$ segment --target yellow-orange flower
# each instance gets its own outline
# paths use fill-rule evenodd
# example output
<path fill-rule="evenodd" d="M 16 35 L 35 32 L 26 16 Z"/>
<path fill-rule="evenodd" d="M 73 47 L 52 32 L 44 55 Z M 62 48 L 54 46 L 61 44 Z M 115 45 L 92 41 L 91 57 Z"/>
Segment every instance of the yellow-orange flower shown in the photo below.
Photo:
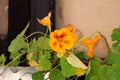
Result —
<path fill-rule="evenodd" d="M 47 16 L 42 19 L 37 19 L 39 23 L 43 25 L 43 26 L 47 26 L 50 32 L 51 32 L 51 22 L 50 18 L 51 16 L 51 12 L 49 12 Z"/>
<path fill-rule="evenodd" d="M 85 74 L 86 72 L 86 70 L 81 68 L 76 68 L 76 74 L 77 76 L 81 76 Z"/>
<path fill-rule="evenodd" d="M 59 53 L 63 54 L 67 51 L 65 50 L 70 50 L 74 45 L 76 41 L 75 42 L 76 39 L 75 34 L 71 32 L 68 28 L 63 28 L 59 30 L 55 30 L 54 32 L 51 32 L 50 36 L 50 40 L 49 44 L 52 49 L 57 52 L 58 52 L 59 55 Z M 73 36 L 74 34 L 74 38 Z"/>
<path fill-rule="evenodd" d="M 71 35 L 74 39 L 75 43 L 74 41 L 75 44 L 77 42 L 77 38 L 74 32 L 74 28 L 76 28 L 72 25 L 68 25 L 66 28 L 72 33 Z"/>
<path fill-rule="evenodd" d="M 95 35 L 92 39 L 90 38 L 86 38 L 79 41 L 81 42 L 86 46 L 88 47 L 88 51 L 87 54 L 90 58 L 93 57 L 93 53 L 94 45 L 100 38 L 100 35 L 96 34 L 98 35 Z"/>

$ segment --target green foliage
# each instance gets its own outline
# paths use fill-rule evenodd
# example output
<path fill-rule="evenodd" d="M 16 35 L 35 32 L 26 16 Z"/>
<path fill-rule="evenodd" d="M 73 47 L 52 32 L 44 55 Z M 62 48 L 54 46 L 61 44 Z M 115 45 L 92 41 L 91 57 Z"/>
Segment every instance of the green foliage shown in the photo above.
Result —
<path fill-rule="evenodd" d="M 51 55 L 50 51 L 47 51 L 47 49 L 44 53 L 44 55 L 46 58 L 47 59 L 51 59 Z"/>
<path fill-rule="evenodd" d="M 118 28 L 114 28 L 113 31 L 112 36 L 111 34 L 112 41 L 119 41 L 120 39 L 120 27 Z"/>
<path fill-rule="evenodd" d="M 25 33 L 27 30 L 29 26 L 29 23 L 28 23 L 24 30 L 13 40 L 12 41 L 8 48 L 8 50 L 10 53 L 10 59 L 13 60 L 11 64 L 8 64 L 12 66 L 16 66 L 20 63 L 19 59 L 20 61 L 20 57 L 23 56 L 20 54 L 24 54 L 27 52 L 22 53 L 22 50 L 26 48 L 27 48 L 27 43 L 25 41 L 25 37 L 24 39 Z M 17 57 L 17 59 L 13 59 L 16 58 Z M 18 58 L 18 56 L 19 56 L 19 57 Z M 20 55 L 21 55 L 21 56 L 20 56 Z"/>
<path fill-rule="evenodd" d="M 6 60 L 5 56 L 4 55 L 3 53 L 0 57 L 0 66 L 4 65 Z"/>
<path fill-rule="evenodd" d="M 45 37 L 41 36 L 43 37 L 39 37 L 37 41 L 37 45 L 40 49 L 44 50 L 48 49 L 46 50 L 50 50 L 49 42 L 49 38 Z"/>
<path fill-rule="evenodd" d="M 65 78 L 59 69 L 55 69 L 51 71 L 49 76 L 50 80 L 67 80 Z"/>
<path fill-rule="evenodd" d="M 77 50 L 76 52 L 75 50 L 75 55 L 80 59 L 84 58 L 85 54 L 85 51 L 83 51 Z"/>
<path fill-rule="evenodd" d="M 50 72 L 49 77 L 50 80 L 66 80 L 67 77 L 68 79 L 72 76 L 75 76 L 77 68 L 84 68 L 82 67 L 73 67 L 76 65 L 71 63 L 76 63 L 76 64 L 81 61 L 79 59 L 84 60 L 89 60 L 89 64 L 88 67 L 85 68 L 85 70 L 87 69 L 85 80 L 120 80 L 120 27 L 118 28 L 114 28 L 113 32 L 111 36 L 113 42 L 112 46 L 114 51 L 108 52 L 106 59 L 102 60 L 101 59 L 97 57 L 90 58 L 87 56 L 86 58 L 86 53 L 83 49 L 83 51 L 80 51 L 78 48 L 74 47 L 70 50 L 66 50 L 66 52 L 65 56 L 60 57 L 56 56 L 56 52 L 54 53 L 53 49 L 52 51 L 49 45 L 49 36 L 48 38 L 47 33 L 46 31 L 46 35 L 38 37 L 37 39 L 35 38 L 33 39 L 29 42 L 28 38 L 37 33 L 41 33 L 42 32 L 37 32 L 33 33 L 27 37 L 25 36 L 25 32 L 26 32 L 29 26 L 29 23 L 28 23 L 24 30 L 13 40 L 8 48 L 8 50 L 10 53 L 10 58 L 11 62 L 6 66 L 18 66 L 20 62 L 21 58 L 23 55 L 28 53 L 27 57 L 30 65 L 36 68 L 41 68 L 40 71 L 36 72 L 32 74 L 32 79 L 35 80 L 44 80 L 44 76 L 47 71 Z M 6 60 L 5 56 L 1 54 L 0 59 L 0 65 L 4 65 Z M 70 57 L 71 54 L 75 55 L 75 57 L 74 56 Z M 85 65 L 79 63 L 80 66 Z M 100 37 L 104 37 L 103 35 Z M 77 56 L 77 59 L 74 58 L 76 58 Z M 69 60 L 69 64 L 68 62 Z M 31 61 L 31 65 L 30 63 Z M 61 39 L 60 40 L 61 42 Z M 106 42 L 107 44 L 107 41 Z M 77 60 L 78 59 L 78 62 Z"/>
<path fill-rule="evenodd" d="M 37 53 L 38 47 L 37 48 L 37 43 L 36 39 L 34 39 L 30 42 L 29 47 L 30 54 L 31 53 Z"/>
<path fill-rule="evenodd" d="M 113 32 L 111 36 L 113 42 L 114 41 L 113 45 L 112 45 L 114 50 L 117 52 L 120 52 L 120 26 L 119 28 L 115 28 L 114 27 Z"/>
<path fill-rule="evenodd" d="M 62 74 L 66 77 L 68 78 L 75 75 L 76 69 L 76 68 L 71 65 L 67 62 L 66 57 L 62 57 L 60 60 L 60 64 L 62 69 Z"/>
<path fill-rule="evenodd" d="M 42 68 L 42 69 L 46 71 L 46 70 L 50 70 L 51 68 L 51 64 L 50 60 L 49 60 L 45 57 L 47 56 L 43 54 L 40 56 L 39 63 Z"/>
<path fill-rule="evenodd" d="M 114 64 L 119 63 L 120 65 L 120 54 L 112 53 L 114 52 L 109 52 L 107 58 L 108 65 L 109 64 Z"/>
<path fill-rule="evenodd" d="M 44 80 L 44 76 L 43 72 L 36 72 L 32 74 L 32 80 Z"/>
<path fill-rule="evenodd" d="M 94 59 L 90 61 L 89 65 L 89 69 L 87 74 L 86 75 L 86 79 L 84 80 L 110 80 L 106 72 L 107 72 L 107 65 L 102 65 L 100 61 Z"/>
<path fill-rule="evenodd" d="M 107 74 L 110 79 L 111 80 L 120 80 L 120 64 L 118 63 L 114 64 L 112 66 L 108 66 L 107 69 Z"/>
<path fill-rule="evenodd" d="M 12 53 L 20 52 L 19 51 L 19 50 L 27 46 L 26 45 L 26 44 L 24 36 L 25 36 L 25 33 L 29 26 L 29 23 L 28 23 L 24 30 L 13 40 L 8 48 L 8 51 Z"/>
<path fill-rule="evenodd" d="M 95 59 L 91 60 L 90 59 L 88 74 L 87 72 L 86 79 L 87 80 L 120 80 L 120 76 L 119 78 L 120 74 L 120 68 L 119 70 L 120 66 L 120 55 L 112 52 L 109 52 L 107 57 L 106 60 L 107 63 L 103 64 L 101 64 L 103 63 Z"/>

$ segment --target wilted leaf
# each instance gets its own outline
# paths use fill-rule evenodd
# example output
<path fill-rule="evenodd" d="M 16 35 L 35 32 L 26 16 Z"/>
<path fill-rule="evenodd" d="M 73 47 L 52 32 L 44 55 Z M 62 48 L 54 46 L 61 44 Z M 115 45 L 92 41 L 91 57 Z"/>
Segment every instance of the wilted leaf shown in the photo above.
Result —
<path fill-rule="evenodd" d="M 66 58 L 68 63 L 77 68 L 87 69 L 87 66 L 79 59 L 73 54 L 72 53 Z"/>

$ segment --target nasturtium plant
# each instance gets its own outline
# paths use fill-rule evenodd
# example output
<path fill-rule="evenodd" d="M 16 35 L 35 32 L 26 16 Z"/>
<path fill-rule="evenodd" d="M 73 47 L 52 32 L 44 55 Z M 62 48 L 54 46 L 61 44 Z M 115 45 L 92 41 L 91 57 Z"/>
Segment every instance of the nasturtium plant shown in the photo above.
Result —
<path fill-rule="evenodd" d="M 51 12 L 49 12 L 47 16 L 46 16 L 42 19 L 37 19 L 39 23 L 47 28 L 45 33 L 38 31 L 36 31 L 32 33 L 27 36 L 25 34 L 28 28 L 30 23 L 28 23 L 26 27 L 24 29 L 11 43 L 8 48 L 8 51 L 10 54 L 9 58 L 10 62 L 6 64 L 8 65 L 6 66 L 17 66 L 21 63 L 28 64 L 26 65 L 35 69 L 35 71 L 32 75 L 32 80 L 48 80 L 46 79 L 53 80 L 76 80 L 80 78 L 78 77 L 85 76 L 85 80 L 120 80 L 120 27 L 118 28 L 114 28 L 112 33 L 111 36 L 113 42 L 112 46 L 112 50 L 109 46 L 107 40 L 103 34 L 99 32 L 94 33 L 94 35 L 90 36 L 91 37 L 77 39 L 77 36 L 74 25 L 68 25 L 64 27 L 61 29 L 57 29 L 52 31 L 51 26 Z M 99 45 L 97 45 L 102 37 L 105 41 L 108 48 L 108 52 L 107 57 L 103 58 L 97 57 L 99 56 L 94 55 L 94 48 Z M 5 55 L 1 55 L 0 58 L 0 65 L 5 65 L 6 59 Z M 33 36 L 37 34 L 37 37 Z M 80 48 L 85 48 L 86 49 L 82 49 Z M 47 74 L 47 79 L 46 77 Z"/>

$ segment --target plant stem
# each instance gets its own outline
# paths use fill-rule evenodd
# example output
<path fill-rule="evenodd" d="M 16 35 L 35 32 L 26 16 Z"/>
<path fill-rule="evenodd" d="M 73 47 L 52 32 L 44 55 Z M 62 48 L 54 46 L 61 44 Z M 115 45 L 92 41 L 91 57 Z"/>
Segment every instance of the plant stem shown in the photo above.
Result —
<path fill-rule="evenodd" d="M 27 39 L 32 36 L 36 34 L 41 34 L 45 36 L 48 36 L 42 32 L 34 32 L 32 33 L 28 36 L 25 38 Z"/>
<path fill-rule="evenodd" d="M 104 39 L 107 47 L 110 52 L 111 50 L 109 46 L 108 42 L 105 36 L 100 32 L 98 32 Z"/>
<path fill-rule="evenodd" d="M 10 65 L 20 57 L 25 54 L 27 53 L 22 53 L 24 54 L 21 54 L 16 57 L 5 66 L 9 66 Z"/>
<path fill-rule="evenodd" d="M 108 42 L 106 38 L 101 32 L 98 31 L 93 34 L 94 36 L 95 33 L 99 33 L 100 35 L 105 41 L 108 51 L 112 51 L 111 50 L 109 46 Z"/>

